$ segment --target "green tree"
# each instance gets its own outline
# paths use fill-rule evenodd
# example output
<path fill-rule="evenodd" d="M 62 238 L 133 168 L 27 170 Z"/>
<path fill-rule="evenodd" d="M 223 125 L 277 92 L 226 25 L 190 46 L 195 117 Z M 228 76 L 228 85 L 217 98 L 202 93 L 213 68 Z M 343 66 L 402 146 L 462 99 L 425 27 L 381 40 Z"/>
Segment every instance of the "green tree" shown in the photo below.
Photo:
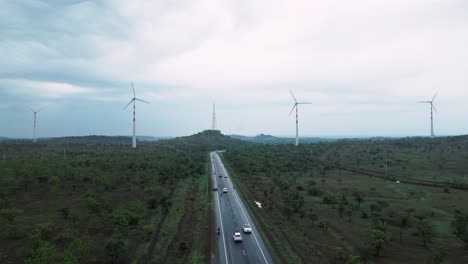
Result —
<path fill-rule="evenodd" d="M 456 210 L 454 215 L 454 219 L 452 221 L 453 232 L 457 238 L 464 242 L 466 247 L 468 248 L 468 215 L 464 214 L 461 210 Z"/>
<path fill-rule="evenodd" d="M 72 242 L 64 253 L 64 256 L 63 263 L 68 264 L 74 264 L 83 263 L 89 254 L 90 248 L 90 241 L 86 239 L 85 240 L 77 239 Z"/>
<path fill-rule="evenodd" d="M 439 247 L 431 250 L 431 254 L 430 258 L 428 262 L 430 264 L 441 264 L 445 261 L 447 254 L 446 249 L 441 247 Z"/>
<path fill-rule="evenodd" d="M 36 229 L 31 232 L 30 238 L 33 249 L 25 261 L 26 264 L 43 264 L 54 263 L 55 250 L 45 239 L 44 241 L 44 236 L 40 230 Z"/>
<path fill-rule="evenodd" d="M 358 256 L 353 255 L 349 256 L 349 257 L 346 263 L 347 264 L 359 264 L 364 263 L 360 260 L 362 259 Z"/>
<path fill-rule="evenodd" d="M 292 209 L 294 213 L 297 213 L 302 211 L 304 204 L 304 198 L 298 191 L 294 190 L 295 191 L 289 191 L 289 190 L 285 192 L 283 199 L 284 199 L 285 207 L 288 207 Z"/>
<path fill-rule="evenodd" d="M 376 256 L 380 256 L 380 253 L 384 248 L 386 244 L 390 239 L 390 237 L 387 233 L 377 229 L 376 229 L 371 228 L 366 231 L 365 243 L 370 250 L 372 250 L 374 255 Z"/>
<path fill-rule="evenodd" d="M 353 194 L 354 200 L 358 203 L 358 207 L 360 207 L 361 203 L 364 201 L 364 197 L 363 197 L 362 193 L 356 192 L 354 193 Z"/>
<path fill-rule="evenodd" d="M 111 263 L 116 263 L 119 258 L 126 254 L 127 250 L 126 244 L 125 243 L 123 239 L 118 235 L 117 236 L 113 236 L 106 246 L 106 253 L 111 259 Z"/>
<path fill-rule="evenodd" d="M 420 237 L 421 237 L 424 247 L 427 248 L 427 243 L 433 242 L 432 241 L 433 236 L 434 238 L 434 231 L 433 227 L 429 222 L 424 219 L 420 219 L 422 220 L 419 220 L 416 226 L 417 232 Z"/>
<path fill-rule="evenodd" d="M 15 220 L 17 216 L 19 216 L 22 212 L 21 210 L 14 208 L 3 208 L 5 209 L 0 209 L 0 216 L 4 218 L 6 220 L 11 224 L 14 223 Z"/>

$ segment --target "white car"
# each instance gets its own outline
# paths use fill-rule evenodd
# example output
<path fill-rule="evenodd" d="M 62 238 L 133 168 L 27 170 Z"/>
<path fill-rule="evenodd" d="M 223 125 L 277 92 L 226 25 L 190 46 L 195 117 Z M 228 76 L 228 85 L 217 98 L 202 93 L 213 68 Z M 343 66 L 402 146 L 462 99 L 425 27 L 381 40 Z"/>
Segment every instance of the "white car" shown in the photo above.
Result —
<path fill-rule="evenodd" d="M 223 189 L 223 193 L 227 193 L 228 191 L 226 187 L 224 188 Z"/>
<path fill-rule="evenodd" d="M 236 232 L 235 234 L 234 232 L 233 238 L 234 242 L 242 242 L 242 237 L 240 232 Z"/>
<path fill-rule="evenodd" d="M 243 228 L 244 233 L 252 233 L 252 229 L 250 225 L 249 224 L 245 224 L 244 223 Z"/>

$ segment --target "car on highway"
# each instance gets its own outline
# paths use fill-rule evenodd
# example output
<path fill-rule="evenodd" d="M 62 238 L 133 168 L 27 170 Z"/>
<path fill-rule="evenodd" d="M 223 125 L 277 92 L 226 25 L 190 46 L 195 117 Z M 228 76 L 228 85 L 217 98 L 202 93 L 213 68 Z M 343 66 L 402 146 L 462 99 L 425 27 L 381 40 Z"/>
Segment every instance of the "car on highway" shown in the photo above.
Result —
<path fill-rule="evenodd" d="M 222 174 L 220 172 L 219 177 L 222 177 Z"/>
<path fill-rule="evenodd" d="M 235 232 L 233 236 L 234 243 L 235 242 L 242 242 L 242 237 L 240 232 Z"/>
<path fill-rule="evenodd" d="M 252 229 L 250 225 L 248 224 L 244 224 L 243 227 L 243 232 L 246 233 L 252 233 Z"/>
<path fill-rule="evenodd" d="M 228 178 L 227 174 L 226 176 L 225 174 L 224 178 Z"/>
<path fill-rule="evenodd" d="M 213 191 L 217 191 L 218 189 L 219 188 L 215 185 L 213 188 Z"/>
<path fill-rule="evenodd" d="M 227 193 L 228 191 L 226 187 L 224 188 L 223 189 L 223 193 Z"/>

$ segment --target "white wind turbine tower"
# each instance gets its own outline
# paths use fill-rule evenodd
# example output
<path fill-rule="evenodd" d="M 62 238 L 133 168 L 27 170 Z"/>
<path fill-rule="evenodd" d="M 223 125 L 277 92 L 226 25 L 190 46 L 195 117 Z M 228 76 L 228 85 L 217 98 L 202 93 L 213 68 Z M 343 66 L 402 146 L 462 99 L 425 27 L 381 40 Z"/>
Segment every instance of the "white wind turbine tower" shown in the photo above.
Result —
<path fill-rule="evenodd" d="M 45 108 L 43 107 L 37 110 L 32 109 L 31 107 L 27 106 L 34 114 L 34 127 L 33 138 L 33 142 L 36 143 L 37 139 L 36 140 L 36 135 L 37 119 L 37 113 L 38 113 Z"/>
<path fill-rule="evenodd" d="M 213 107 L 212 120 L 212 130 L 216 130 L 216 116 L 215 107 L 215 103 L 213 103 Z"/>
<path fill-rule="evenodd" d="M 438 92 L 435 92 L 437 93 L 433 96 L 432 100 L 428 101 L 420 101 L 420 103 L 426 103 L 430 104 L 430 113 L 431 121 L 430 136 L 433 137 L 435 136 L 434 132 L 433 121 L 433 109 L 436 113 L 437 112 L 436 108 L 434 106 L 434 100 L 438 94 Z"/>
<path fill-rule="evenodd" d="M 135 148 L 136 148 L 136 136 L 135 121 L 136 121 L 135 117 L 136 111 L 135 113 L 136 107 L 136 101 L 140 101 L 145 103 L 150 104 L 149 102 L 136 98 L 136 95 L 134 87 L 133 82 L 132 83 L 133 94 L 134 96 L 130 101 L 123 109 L 124 111 L 132 102 L 133 104 L 133 132 L 132 147 Z"/>
<path fill-rule="evenodd" d="M 312 104 L 309 102 L 298 102 L 297 100 L 291 91 L 292 90 L 289 90 L 295 102 L 293 107 L 289 115 L 296 109 L 296 138 L 295 145 L 298 146 L 299 144 L 299 137 L 298 120 L 298 105 L 301 104 Z"/>

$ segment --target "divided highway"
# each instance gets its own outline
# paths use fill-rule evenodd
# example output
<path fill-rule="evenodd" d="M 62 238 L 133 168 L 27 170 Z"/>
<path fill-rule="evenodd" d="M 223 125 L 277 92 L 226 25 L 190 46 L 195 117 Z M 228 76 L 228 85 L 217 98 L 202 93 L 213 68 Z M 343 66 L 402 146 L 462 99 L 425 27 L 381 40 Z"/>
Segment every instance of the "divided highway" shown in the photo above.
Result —
<path fill-rule="evenodd" d="M 218 249 L 218 259 L 215 263 L 237 264 L 244 263 L 250 263 L 254 264 L 261 263 L 272 264 L 273 260 L 257 228 L 233 184 L 217 152 L 210 152 L 212 171 L 211 175 L 213 184 L 217 186 L 218 190 L 214 192 L 216 223 L 220 230 L 217 243 Z M 233 238 L 234 232 L 240 232 L 243 238 L 243 242 L 234 242 Z M 244 224 L 250 224 L 253 233 L 247 234 L 243 232 L 243 228 Z M 227 188 L 227 193 L 223 193 L 223 188 Z"/>

